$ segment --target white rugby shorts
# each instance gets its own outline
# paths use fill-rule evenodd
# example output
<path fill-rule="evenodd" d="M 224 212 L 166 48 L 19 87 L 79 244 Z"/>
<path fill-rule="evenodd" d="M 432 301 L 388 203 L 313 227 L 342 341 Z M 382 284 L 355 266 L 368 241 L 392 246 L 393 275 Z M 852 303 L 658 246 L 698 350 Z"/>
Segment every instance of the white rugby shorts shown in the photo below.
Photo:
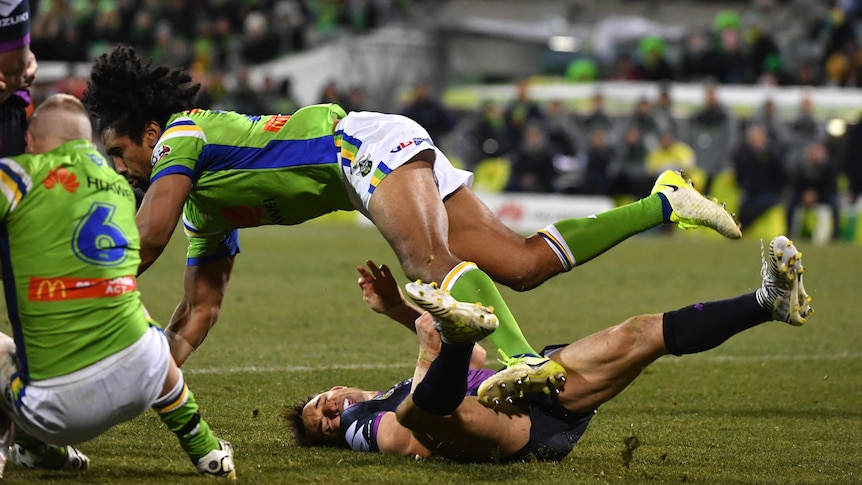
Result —
<path fill-rule="evenodd" d="M 159 328 L 150 327 L 140 339 L 125 349 L 85 368 L 63 376 L 28 383 L 19 393 L 20 402 L 16 403 L 11 390 L 11 374 L 17 370 L 8 364 L 12 356 L 4 353 L 0 367 L 0 381 L 3 387 L 3 408 L 12 414 L 17 425 L 31 436 L 48 443 L 59 445 L 76 444 L 96 437 L 115 425 L 135 418 L 150 408 L 160 395 L 166 379 L 171 356 L 168 341 Z"/>
<path fill-rule="evenodd" d="M 345 159 L 339 151 L 339 161 L 345 185 L 354 207 L 370 219 L 368 205 L 376 187 L 386 175 L 410 160 L 418 153 L 429 148 L 434 150 L 436 155 L 433 171 L 442 201 L 463 185 L 472 186 L 473 177 L 471 172 L 455 168 L 450 161 L 434 144 L 426 130 L 413 120 L 401 115 L 366 112 L 351 112 L 336 125 L 336 133 L 349 143 L 358 148 L 352 161 Z"/>

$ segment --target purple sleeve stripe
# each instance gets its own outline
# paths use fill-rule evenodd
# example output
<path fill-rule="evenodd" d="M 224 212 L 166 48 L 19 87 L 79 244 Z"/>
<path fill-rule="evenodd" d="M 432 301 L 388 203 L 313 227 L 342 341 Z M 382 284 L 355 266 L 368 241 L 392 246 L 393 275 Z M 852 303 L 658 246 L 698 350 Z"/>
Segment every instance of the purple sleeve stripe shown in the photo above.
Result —
<path fill-rule="evenodd" d="M 30 45 L 30 35 L 26 34 L 23 39 L 16 39 L 4 42 L 0 42 L 0 52 L 6 52 L 16 50 Z"/>
<path fill-rule="evenodd" d="M 370 445 L 373 451 L 379 451 L 379 447 L 377 443 L 378 427 L 379 429 L 380 422 L 385 412 L 379 412 L 374 419 L 370 441 Z"/>

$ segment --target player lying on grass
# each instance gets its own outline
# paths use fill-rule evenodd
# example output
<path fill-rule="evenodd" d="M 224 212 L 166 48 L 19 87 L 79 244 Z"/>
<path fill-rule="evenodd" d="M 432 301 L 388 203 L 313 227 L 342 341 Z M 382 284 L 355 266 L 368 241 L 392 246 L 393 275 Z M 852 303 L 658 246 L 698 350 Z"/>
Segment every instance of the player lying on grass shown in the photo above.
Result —
<path fill-rule="evenodd" d="M 400 382 L 384 392 L 336 386 L 285 412 L 296 442 L 299 446 L 333 446 L 411 456 L 437 455 L 461 461 L 561 460 L 572 450 L 600 405 L 620 393 L 650 364 L 666 354 L 680 355 L 709 351 L 734 335 L 765 322 L 776 320 L 800 326 L 811 312 L 808 297 L 803 287 L 801 254 L 785 236 L 778 236 L 763 251 L 762 288 L 735 298 L 697 304 L 666 313 L 637 316 L 565 346 L 547 347 L 543 352 L 565 369 L 566 382 L 557 395 L 528 392 L 509 401 L 492 399 L 484 404 L 475 395 L 479 389 L 506 384 L 519 392 L 530 391 L 529 383 L 521 386 L 511 368 L 498 372 L 469 369 L 473 344 L 495 328 L 493 316 L 480 306 L 457 304 L 445 293 L 426 285 L 407 284 L 408 295 L 437 312 L 436 323 L 427 312 L 420 315 L 399 297 L 397 286 L 388 271 L 361 271 L 360 286 L 370 307 L 403 323 L 415 316 L 420 353 L 413 378 Z"/>
<path fill-rule="evenodd" d="M 0 477 L 7 458 L 23 466 L 48 469 L 86 470 L 90 459 L 71 446 L 96 437 L 115 425 L 132 419 L 152 407 L 166 426 L 173 432 L 199 473 L 235 477 L 232 445 L 217 438 L 200 415 L 198 405 L 171 356 L 168 341 L 146 312 L 136 287 L 139 239 L 134 221 L 135 200 L 128 183 L 111 168 L 91 142 L 92 128 L 88 114 L 79 100 L 64 94 L 49 97 L 34 111 L 26 134 L 28 154 L 0 159 L 0 224 L 0 257 L 8 314 L 15 339 L 0 333 Z"/>
<path fill-rule="evenodd" d="M 217 319 L 239 249 L 237 228 L 267 225 L 294 225 L 336 210 L 357 210 L 370 219 L 392 247 L 407 278 L 437 283 L 459 301 L 479 301 L 494 308 L 501 326 L 490 339 L 510 356 L 526 355 L 538 375 L 554 381 L 563 371 L 547 359 L 536 357 L 493 281 L 523 292 L 556 275 L 583 264 L 630 236 L 671 221 L 685 227 L 708 226 L 730 238 L 740 238 L 738 225 L 722 206 L 702 196 L 673 171 L 661 175 L 649 197 L 593 217 L 560 221 L 527 238 L 508 229 L 469 189 L 473 174 L 455 169 L 421 126 L 404 116 L 368 112 L 346 112 L 336 104 L 304 107 L 290 116 L 249 114 L 191 109 L 199 88 L 187 73 L 163 66 L 151 67 L 130 48 L 120 45 L 95 61 L 84 97 L 86 106 L 99 121 L 102 140 L 118 171 L 137 187 L 148 189 L 136 218 L 142 241 L 140 275 L 158 258 L 174 232 L 180 217 L 189 240 L 183 296 L 166 328 L 175 360 L 181 365 L 201 343 Z"/>

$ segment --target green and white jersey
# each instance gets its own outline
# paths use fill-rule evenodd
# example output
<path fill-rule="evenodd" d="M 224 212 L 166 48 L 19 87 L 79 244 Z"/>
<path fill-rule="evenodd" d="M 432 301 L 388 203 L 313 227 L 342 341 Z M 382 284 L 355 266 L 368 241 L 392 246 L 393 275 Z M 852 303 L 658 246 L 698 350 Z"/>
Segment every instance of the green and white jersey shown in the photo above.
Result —
<path fill-rule="evenodd" d="M 143 335 L 150 324 L 137 290 L 135 277 L 139 261 L 140 240 L 135 223 L 135 197 L 127 181 L 115 172 L 89 141 L 75 139 L 45 154 L 17 156 L 0 160 L 0 255 L 6 300 L 19 360 L 19 376 L 24 383 L 65 375 L 92 364 L 129 346 Z"/>
<path fill-rule="evenodd" d="M 190 110 L 171 117 L 153 153 L 151 183 L 169 174 L 182 174 L 191 178 L 194 185 L 184 208 L 183 223 L 189 238 L 223 237 L 235 229 L 265 225 L 289 225 L 298 224 L 333 211 L 354 209 L 342 182 L 334 124 L 347 115 L 337 104 L 307 106 L 290 115 L 263 115 L 255 116 L 223 111 Z"/>

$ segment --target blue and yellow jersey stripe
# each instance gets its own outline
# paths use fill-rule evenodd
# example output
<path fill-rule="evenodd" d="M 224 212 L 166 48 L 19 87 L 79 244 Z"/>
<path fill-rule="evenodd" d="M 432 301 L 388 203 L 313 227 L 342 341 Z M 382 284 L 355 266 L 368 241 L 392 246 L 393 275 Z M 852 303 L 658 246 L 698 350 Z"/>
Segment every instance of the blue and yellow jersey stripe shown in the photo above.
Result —
<path fill-rule="evenodd" d="M 12 211 L 26 194 L 32 189 L 32 181 L 28 173 L 15 161 L 9 158 L 0 159 L 0 192 L 6 198 L 9 203 L 9 210 Z"/>
<path fill-rule="evenodd" d="M 392 172 L 392 169 L 388 167 L 385 163 L 381 161 L 378 165 L 372 177 L 368 190 L 369 194 L 373 194 L 379 184 L 388 174 Z"/>

